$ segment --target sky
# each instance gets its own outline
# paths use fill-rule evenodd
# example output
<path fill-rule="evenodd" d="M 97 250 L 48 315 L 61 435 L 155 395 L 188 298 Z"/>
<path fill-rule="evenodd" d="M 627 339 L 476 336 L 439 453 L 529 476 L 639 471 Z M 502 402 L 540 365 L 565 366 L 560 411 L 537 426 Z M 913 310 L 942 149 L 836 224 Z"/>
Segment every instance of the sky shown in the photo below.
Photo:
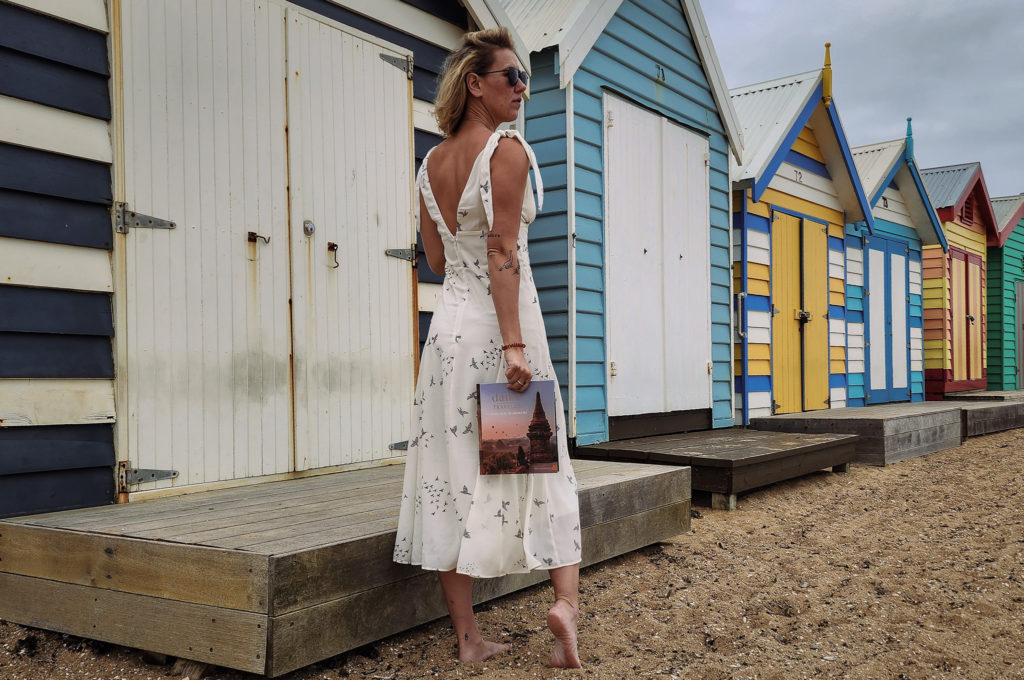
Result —
<path fill-rule="evenodd" d="M 980 161 L 990 196 L 995 197 L 1024 193 L 1024 0 L 702 0 L 701 5 L 729 89 L 820 68 L 824 62 L 824 42 L 831 42 L 834 100 L 851 147 L 900 138 L 906 133 L 906 116 L 913 116 L 914 152 L 920 168 Z"/>

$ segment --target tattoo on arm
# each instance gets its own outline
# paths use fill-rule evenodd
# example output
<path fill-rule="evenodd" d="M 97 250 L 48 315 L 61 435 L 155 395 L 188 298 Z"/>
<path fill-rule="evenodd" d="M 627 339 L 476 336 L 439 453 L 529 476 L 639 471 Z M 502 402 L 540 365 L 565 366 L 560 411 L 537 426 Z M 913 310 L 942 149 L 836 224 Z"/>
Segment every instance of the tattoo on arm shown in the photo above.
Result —
<path fill-rule="evenodd" d="M 513 253 L 510 252 L 507 259 L 498 269 L 500 271 L 516 268 L 514 273 L 518 273 L 518 267 Z"/>

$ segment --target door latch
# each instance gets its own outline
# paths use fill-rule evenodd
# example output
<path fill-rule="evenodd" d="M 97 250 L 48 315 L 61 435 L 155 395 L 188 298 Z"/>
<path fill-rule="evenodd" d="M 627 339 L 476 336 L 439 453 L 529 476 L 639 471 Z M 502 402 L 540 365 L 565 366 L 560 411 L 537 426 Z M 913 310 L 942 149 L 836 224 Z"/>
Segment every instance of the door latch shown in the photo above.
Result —
<path fill-rule="evenodd" d="M 799 323 L 804 324 L 808 323 L 811 320 L 812 316 L 810 312 L 803 310 L 797 310 L 794 317 Z"/>

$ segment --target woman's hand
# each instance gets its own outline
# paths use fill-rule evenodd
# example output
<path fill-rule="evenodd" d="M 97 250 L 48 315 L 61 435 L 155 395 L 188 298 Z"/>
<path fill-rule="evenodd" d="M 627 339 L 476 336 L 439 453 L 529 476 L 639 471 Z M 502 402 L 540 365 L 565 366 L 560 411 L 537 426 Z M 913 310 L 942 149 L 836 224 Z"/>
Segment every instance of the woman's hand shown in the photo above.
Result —
<path fill-rule="evenodd" d="M 505 373 L 506 378 L 508 381 L 508 388 L 521 393 L 525 391 L 529 385 L 532 378 L 532 373 L 522 348 L 515 347 L 505 350 L 505 359 L 507 366 Z"/>

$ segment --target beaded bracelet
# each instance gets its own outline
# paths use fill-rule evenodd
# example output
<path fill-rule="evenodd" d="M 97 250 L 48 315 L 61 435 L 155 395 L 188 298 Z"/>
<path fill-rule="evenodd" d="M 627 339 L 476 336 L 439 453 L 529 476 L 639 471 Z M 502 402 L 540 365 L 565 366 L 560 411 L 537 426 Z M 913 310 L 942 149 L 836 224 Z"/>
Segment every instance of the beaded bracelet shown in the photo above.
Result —
<path fill-rule="evenodd" d="M 526 344 L 519 342 L 509 343 L 501 346 L 501 351 L 505 351 L 512 348 L 519 348 L 526 349 Z"/>

